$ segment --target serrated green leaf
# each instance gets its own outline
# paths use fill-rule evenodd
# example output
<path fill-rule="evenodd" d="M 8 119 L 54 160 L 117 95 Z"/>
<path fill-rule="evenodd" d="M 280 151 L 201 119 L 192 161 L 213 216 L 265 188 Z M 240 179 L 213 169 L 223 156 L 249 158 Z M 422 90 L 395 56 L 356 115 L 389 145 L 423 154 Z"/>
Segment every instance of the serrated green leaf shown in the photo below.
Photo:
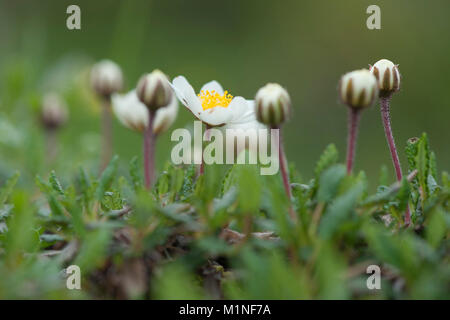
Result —
<path fill-rule="evenodd" d="M 318 179 L 323 172 L 328 168 L 333 165 L 337 163 L 338 159 L 338 153 L 337 149 L 334 144 L 329 144 L 324 151 L 320 157 L 319 160 L 316 165 L 315 170 L 314 172 L 317 179 Z"/>
<path fill-rule="evenodd" d="M 63 196 L 65 195 L 64 191 L 61 184 L 59 180 L 56 176 L 56 174 L 54 170 L 52 170 L 50 174 L 49 181 L 51 187 L 59 194 Z"/>

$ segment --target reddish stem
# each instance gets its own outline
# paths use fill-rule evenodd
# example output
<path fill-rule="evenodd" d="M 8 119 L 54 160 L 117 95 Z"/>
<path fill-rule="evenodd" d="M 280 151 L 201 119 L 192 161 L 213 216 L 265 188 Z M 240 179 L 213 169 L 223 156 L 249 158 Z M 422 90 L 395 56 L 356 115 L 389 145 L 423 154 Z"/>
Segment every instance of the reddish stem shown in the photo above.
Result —
<path fill-rule="evenodd" d="M 111 158 L 112 150 L 112 124 L 111 109 L 110 96 L 104 98 L 103 102 L 102 111 L 102 148 L 101 169 L 100 167 L 101 173 L 106 168 Z"/>
<path fill-rule="evenodd" d="M 390 151 L 396 174 L 397 180 L 400 181 L 402 180 L 402 172 L 400 163 L 398 155 L 396 148 L 391 126 L 390 113 L 390 96 L 380 97 L 381 105 L 381 111 L 384 129 L 386 137 Z M 406 209 L 405 216 L 405 225 L 409 226 L 410 222 L 410 209 L 408 204 Z"/>
<path fill-rule="evenodd" d="M 152 186 L 155 173 L 154 164 L 155 146 L 156 136 L 153 132 L 153 128 L 154 118 L 155 113 L 153 111 L 149 111 L 149 117 L 148 126 L 144 133 L 144 162 L 145 182 L 145 186 L 148 190 Z"/>
<path fill-rule="evenodd" d="M 292 197 L 292 194 L 289 181 L 287 165 L 286 161 L 286 157 L 284 151 L 282 139 L 281 130 L 279 130 L 279 157 L 280 169 L 283 181 L 284 188 L 285 188 L 286 194 L 288 197 L 290 201 Z"/>
<path fill-rule="evenodd" d="M 347 153 L 347 174 L 351 174 L 353 167 L 355 152 L 359 121 L 360 119 L 360 111 L 354 108 L 350 108 L 348 116 L 348 130 Z"/>
<path fill-rule="evenodd" d="M 279 128 L 274 128 L 279 130 L 279 140 L 278 145 L 280 169 L 284 187 L 287 196 L 289 200 L 289 214 L 291 218 L 294 222 L 297 220 L 296 214 L 292 206 L 292 193 L 290 185 L 287 164 L 287 159 L 284 150 L 282 138 L 281 129 Z"/>

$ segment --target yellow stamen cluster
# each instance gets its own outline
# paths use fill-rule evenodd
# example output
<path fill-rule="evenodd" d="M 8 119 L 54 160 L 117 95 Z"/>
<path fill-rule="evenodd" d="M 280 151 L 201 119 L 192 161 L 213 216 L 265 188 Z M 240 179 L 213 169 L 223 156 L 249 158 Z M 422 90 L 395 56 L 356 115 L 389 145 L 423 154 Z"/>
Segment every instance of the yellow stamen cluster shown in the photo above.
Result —
<path fill-rule="evenodd" d="M 203 110 L 205 110 L 213 108 L 217 106 L 223 107 L 227 108 L 233 98 L 233 96 L 226 91 L 225 91 L 223 95 L 221 95 L 214 90 L 211 91 L 207 90 L 202 90 L 200 94 L 198 94 L 199 99 L 200 98 Z"/>

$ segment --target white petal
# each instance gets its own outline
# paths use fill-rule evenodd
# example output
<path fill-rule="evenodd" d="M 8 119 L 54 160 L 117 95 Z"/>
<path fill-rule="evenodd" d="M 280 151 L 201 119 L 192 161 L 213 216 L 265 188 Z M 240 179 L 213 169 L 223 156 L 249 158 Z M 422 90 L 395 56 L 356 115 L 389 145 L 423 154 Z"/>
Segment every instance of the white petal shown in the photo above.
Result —
<path fill-rule="evenodd" d="M 221 85 L 217 81 L 213 80 L 205 84 L 201 89 L 201 91 L 214 91 L 222 95 L 224 94 L 224 91 Z"/>
<path fill-rule="evenodd" d="M 124 95 L 116 94 L 112 95 L 112 105 L 113 111 L 121 123 L 127 127 L 134 130 L 139 131 L 143 131 L 147 127 L 148 121 L 148 111 L 145 105 L 140 102 L 138 98 L 135 90 L 133 90 Z"/>
<path fill-rule="evenodd" d="M 171 85 L 178 99 L 198 118 L 200 112 L 203 110 L 201 104 L 200 100 L 195 93 L 194 89 L 189 83 L 184 76 L 179 76 L 174 78 Z"/>
<path fill-rule="evenodd" d="M 262 129 L 266 128 L 266 127 L 255 119 L 245 122 L 230 122 L 221 127 L 221 129 L 225 130 L 228 129 L 244 129 L 242 130 L 251 129 Z"/>
<path fill-rule="evenodd" d="M 212 126 L 217 126 L 225 124 L 231 120 L 232 116 L 232 112 L 227 108 L 222 107 L 218 106 L 213 108 L 202 111 L 198 116 L 199 119 L 204 122 Z"/>
<path fill-rule="evenodd" d="M 231 102 L 229 107 L 233 107 L 233 117 L 230 122 L 235 123 L 245 123 L 247 122 L 256 120 L 256 118 L 254 106 L 254 100 L 245 100 L 244 98 L 240 97 L 235 97 L 232 102 Z M 237 100 L 234 102 L 235 98 Z"/>
<path fill-rule="evenodd" d="M 158 109 L 155 116 L 153 132 L 156 134 L 160 134 L 166 131 L 174 122 L 176 118 L 178 110 L 178 101 L 174 96 L 169 104 L 169 105 L 163 108 Z"/>

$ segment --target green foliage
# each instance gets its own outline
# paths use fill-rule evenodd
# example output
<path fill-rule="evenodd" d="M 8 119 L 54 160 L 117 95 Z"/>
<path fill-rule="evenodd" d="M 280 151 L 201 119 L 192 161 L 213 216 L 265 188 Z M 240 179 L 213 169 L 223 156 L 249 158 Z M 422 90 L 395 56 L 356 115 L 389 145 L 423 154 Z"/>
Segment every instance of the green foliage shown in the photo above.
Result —
<path fill-rule="evenodd" d="M 219 166 L 206 166 L 204 175 L 198 175 L 196 166 L 175 166 L 167 161 L 151 191 L 143 187 L 140 165 L 135 157 L 128 165 L 128 174 L 123 177 L 118 157 L 114 157 L 99 177 L 81 166 L 71 178 L 51 171 L 47 179 L 36 175 L 37 190 L 30 193 L 15 186 L 20 174 L 15 174 L 1 186 L 0 233 L 0 271 L 10 276 L 0 278 L 0 297 L 126 298 L 189 299 L 219 298 L 242 299 L 312 299 L 389 298 L 394 299 L 417 298 L 449 298 L 447 287 L 450 283 L 448 261 L 450 225 L 449 205 L 450 195 L 450 179 L 444 171 L 438 179 L 434 153 L 430 150 L 425 134 L 420 139 L 410 140 L 407 146 L 409 171 L 417 176 L 388 185 L 389 177 L 386 169 L 382 169 L 379 186 L 375 194 L 368 194 L 368 182 L 365 172 L 347 176 L 345 166 L 338 163 L 338 153 L 333 145 L 328 146 L 316 165 L 313 181 L 303 184 L 298 174 L 292 174 L 293 202 L 287 199 L 280 175 L 261 176 L 257 165 L 235 165 L 224 170 Z M 65 292 L 60 270 L 71 264 L 77 264 L 82 270 L 83 295 Z M 379 265 L 382 271 L 382 289 L 375 292 L 366 288 L 366 267 L 372 264 Z M 404 211 L 409 202 L 413 216 L 413 226 L 404 228 Z M 17 290 L 17 284 L 32 281 L 37 289 L 26 293 Z M 31 279 L 31 275 L 47 280 Z"/>

